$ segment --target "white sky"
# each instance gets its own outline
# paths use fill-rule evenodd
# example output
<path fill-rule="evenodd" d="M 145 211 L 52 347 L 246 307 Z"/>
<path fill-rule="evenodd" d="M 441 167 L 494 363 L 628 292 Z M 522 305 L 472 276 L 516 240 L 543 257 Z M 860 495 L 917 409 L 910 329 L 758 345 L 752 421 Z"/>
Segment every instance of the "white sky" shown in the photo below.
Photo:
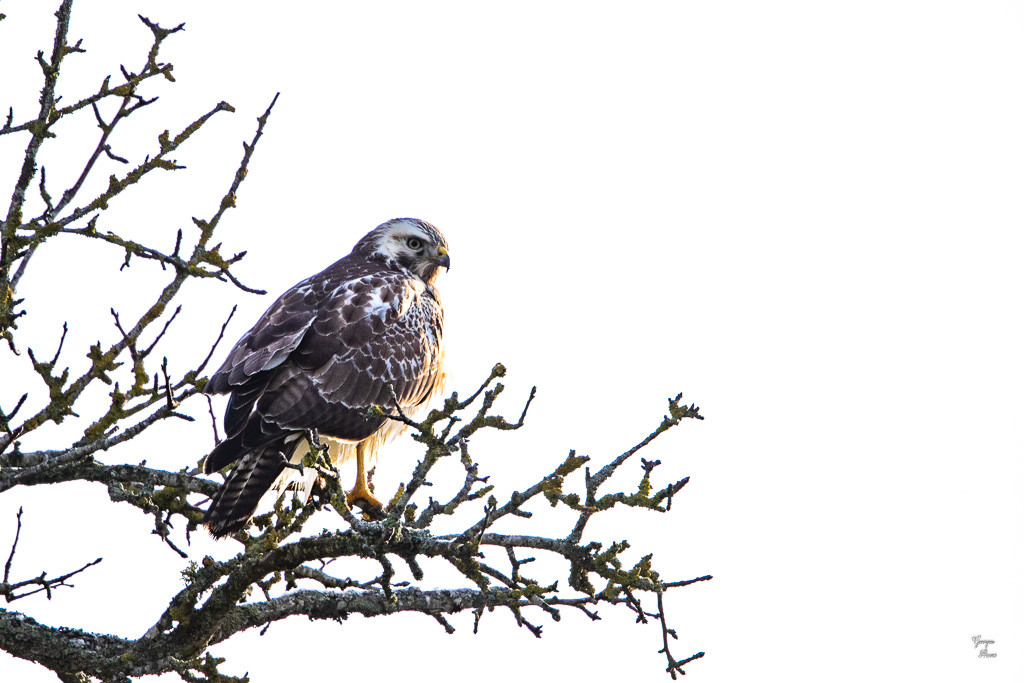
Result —
<path fill-rule="evenodd" d="M 649 551 L 668 579 L 714 574 L 714 581 L 673 592 L 667 602 L 678 657 L 708 653 L 686 669 L 694 680 L 1018 681 L 1024 674 L 1022 487 L 1024 178 L 1024 5 L 1020 2 L 870 2 L 536 3 L 341 3 L 285 9 L 268 3 L 77 2 L 70 35 L 90 51 L 65 62 L 64 101 L 90 94 L 119 63 L 138 64 L 150 40 L 136 13 L 187 31 L 168 39 L 161 57 L 175 64 L 176 84 L 157 84 L 161 101 L 136 115 L 113 138 L 114 151 L 137 162 L 166 127 L 173 133 L 223 99 L 238 111 L 219 115 L 176 157 L 189 168 L 145 184 L 146 202 L 111 207 L 98 226 L 172 247 L 176 229 L 195 235 L 189 216 L 210 217 L 264 108 L 282 92 L 238 199 L 217 233 L 226 253 L 249 250 L 236 272 L 246 283 L 277 293 L 342 256 L 363 233 L 389 217 L 411 215 L 436 223 L 451 243 L 453 267 L 443 282 L 453 388 L 470 392 L 498 360 L 510 368 L 502 411 L 516 417 L 531 385 L 540 387 L 526 427 L 518 434 L 475 438 L 472 453 L 501 495 L 535 482 L 575 448 L 602 464 L 650 432 L 678 390 L 708 417 L 670 432 L 644 455 L 664 460 L 657 481 L 693 477 L 667 517 L 622 511 L 616 524 L 592 524 L 594 540 L 633 539 L 632 560 Z M 262 683 L 293 675 L 352 677 L 394 667 L 421 680 L 444 680 L 465 665 L 495 681 L 557 677 L 666 681 L 658 628 L 635 625 L 628 612 L 602 608 L 598 624 L 567 613 L 536 640 L 503 613 L 489 614 L 473 637 L 471 615 L 453 617 L 454 637 L 422 614 L 333 624 L 291 620 L 214 648 L 230 661 L 224 670 Z M 132 507 L 110 505 L 98 484 L 14 490 L 0 499 L 0 552 L 7 554 L 19 505 L 26 511 L 15 575 L 60 574 L 102 554 L 105 563 L 77 577 L 75 589 L 9 605 L 45 622 L 138 637 L 177 588 L 184 562 L 148 534 L 151 522 Z M 143 263 L 107 276 L 121 257 L 87 243 L 40 249 L 18 294 L 30 297 L 23 341 L 50 357 L 63 320 L 71 324 L 66 361 L 81 370 L 85 345 L 116 335 L 107 312 L 115 289 L 125 317 L 143 309 L 160 274 Z M 0 102 L 19 122 L 34 114 L 40 81 L 33 54 L 51 49 L 54 2 L 5 0 L 0 6 Z M 202 357 L 232 303 L 240 304 L 231 342 L 271 303 L 221 284 L 192 285 L 167 342 L 173 372 Z M 190 405 L 197 425 L 169 424 L 104 459 L 178 468 L 194 462 L 211 444 L 205 402 Z M 87 115 L 63 124 L 44 159 L 52 193 L 66 185 L 98 133 Z M 395 487 L 416 463 L 416 445 L 406 441 L 381 462 L 378 485 Z M 0 405 L 9 409 L 26 388 L 19 364 L 0 351 Z M 0 188 L 13 188 L 25 136 L 0 137 Z M 0 654 L 4 681 L 53 681 L 51 673 Z M 191 553 L 227 556 L 236 545 L 196 538 Z M 995 640 L 996 659 L 979 659 L 970 636 Z M 548 513 L 548 528 L 567 533 L 568 516 Z M 427 586 L 445 584 L 450 574 L 428 566 Z M 633 486 L 640 468 L 631 464 L 621 485 Z M 95 176 L 124 172 L 110 161 Z"/>

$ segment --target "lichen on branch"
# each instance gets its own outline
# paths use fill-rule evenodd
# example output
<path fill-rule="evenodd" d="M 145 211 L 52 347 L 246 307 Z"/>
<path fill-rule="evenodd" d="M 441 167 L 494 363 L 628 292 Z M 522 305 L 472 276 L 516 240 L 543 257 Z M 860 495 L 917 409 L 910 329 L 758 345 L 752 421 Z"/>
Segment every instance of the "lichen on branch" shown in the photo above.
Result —
<path fill-rule="evenodd" d="M 599 463 L 574 451 L 538 457 L 534 484 L 506 495 L 471 438 L 486 430 L 509 431 L 524 427 L 536 390 L 507 418 L 495 410 L 504 395 L 505 366 L 498 364 L 467 399 L 454 393 L 419 422 L 402 413 L 396 400 L 370 410 L 405 424 L 424 452 L 379 519 L 370 519 L 349 507 L 337 471 L 326 460 L 316 431 L 309 432 L 310 449 L 301 466 L 321 475 L 304 504 L 287 495 L 230 540 L 239 551 L 228 559 L 199 558 L 189 544 L 219 483 L 199 476 L 196 466 L 174 471 L 149 465 L 131 445 L 152 426 L 168 421 L 180 429 L 196 429 L 206 370 L 232 317 L 199 331 L 210 346 L 203 359 L 189 363 L 163 342 L 182 310 L 179 296 L 186 282 L 229 282 L 237 292 L 263 293 L 239 280 L 233 269 L 247 252 L 228 253 L 214 238 L 228 210 L 234 206 L 277 97 L 260 117 L 223 196 L 186 230 L 153 230 L 143 239 L 129 239 L 105 209 L 168 171 L 182 171 L 172 154 L 203 138 L 199 133 L 211 118 L 235 110 L 225 102 L 196 109 L 203 114 L 179 131 L 153 130 L 148 152 L 115 148 L 113 133 L 140 108 L 158 111 L 157 99 L 145 90 L 156 76 L 173 83 L 173 64 L 159 61 L 161 46 L 179 31 L 140 16 L 153 41 L 133 71 L 123 67 L 87 95 L 60 99 L 62 61 L 85 52 L 82 40 L 69 40 L 72 0 L 63 0 L 57 12 L 53 49 L 36 60 L 42 73 L 40 111 L 26 120 L 9 111 L 0 134 L 24 137 L 26 147 L 0 232 L 0 329 L 6 361 L 23 363 L 28 381 L 0 411 L 0 496 L 32 486 L 90 482 L 105 490 L 107 500 L 152 519 L 152 530 L 170 550 L 169 561 L 182 562 L 184 586 L 172 594 L 141 637 L 132 638 L 41 624 L 25 613 L 0 608 L 0 649 L 54 670 L 62 680 L 122 681 L 172 671 L 188 682 L 241 680 L 221 671 L 236 665 L 212 656 L 208 648 L 250 628 L 262 628 L 293 615 L 330 620 L 418 611 L 452 634 L 451 614 L 472 613 L 474 632 L 490 623 L 490 611 L 509 612 L 524 632 L 541 637 L 545 618 L 557 623 L 566 608 L 599 620 L 599 609 L 629 610 L 638 623 L 660 623 L 663 655 L 673 678 L 703 652 L 677 661 L 668 644 L 676 635 L 665 615 L 665 594 L 712 578 L 665 578 L 656 568 L 656 550 L 632 538 L 593 538 L 592 518 L 619 514 L 626 507 L 667 514 L 690 478 L 655 482 L 668 467 L 637 455 L 654 440 L 687 420 L 704 418 L 677 395 L 651 433 L 627 451 Z M 151 267 L 161 279 L 148 296 L 139 315 L 113 296 L 89 339 L 105 334 L 111 341 L 75 348 L 67 325 L 51 339 L 31 341 L 17 325 L 33 298 L 18 288 L 28 267 L 39 267 L 54 244 L 67 247 L 84 239 L 115 252 L 121 268 Z M 100 559 L 53 557 L 54 571 L 21 575 L 22 512 L 5 567 L 0 595 L 20 608 L 42 594 L 55 600 L 87 577 Z M 57 145 L 54 128 L 72 116 L 93 116 L 98 132 L 89 157 L 68 176 L 76 179 L 65 188 L 48 187 L 46 169 L 36 165 L 42 145 Z M 436 589 L 431 567 L 441 562 L 456 570 L 457 582 Z M 555 528 L 539 510 L 565 509 L 571 522 Z M 88 181 L 110 164 L 116 169 L 90 197 Z M 72 372 L 67 357 L 88 359 L 84 370 Z M 38 214 L 26 219 L 32 192 L 38 192 Z M 102 390 L 100 403 L 82 398 L 90 388 Z M 97 105 L 107 101 L 118 110 L 105 118 Z M 47 447 L 23 450 L 28 436 Z M 313 521 L 324 522 L 321 531 L 311 532 Z M 84 281 L 93 263 L 82 263 Z"/>

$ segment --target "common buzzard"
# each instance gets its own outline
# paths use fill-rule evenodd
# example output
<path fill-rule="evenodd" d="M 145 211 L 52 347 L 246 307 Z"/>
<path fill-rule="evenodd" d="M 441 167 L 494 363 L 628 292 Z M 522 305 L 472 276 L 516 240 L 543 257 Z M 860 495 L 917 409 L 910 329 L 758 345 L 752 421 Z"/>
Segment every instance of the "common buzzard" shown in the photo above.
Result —
<path fill-rule="evenodd" d="M 316 429 L 329 445 L 329 457 L 337 464 L 356 457 L 357 480 L 347 499 L 378 509 L 384 507 L 368 488 L 365 469 L 383 444 L 406 428 L 402 423 L 366 413 L 370 405 L 391 406 L 390 384 L 403 411 L 414 413 L 442 389 L 444 381 L 443 312 L 435 282 L 441 267 L 450 267 L 447 241 L 435 227 L 419 219 L 399 218 L 380 225 L 358 241 L 350 254 L 286 291 L 238 341 L 219 370 L 210 377 L 205 393 L 230 393 L 224 419 L 225 439 L 207 456 L 203 471 L 208 474 L 236 463 L 207 510 L 203 521 L 217 538 L 244 528 L 264 494 L 293 474 L 284 464 L 302 460 L 307 430 Z"/>

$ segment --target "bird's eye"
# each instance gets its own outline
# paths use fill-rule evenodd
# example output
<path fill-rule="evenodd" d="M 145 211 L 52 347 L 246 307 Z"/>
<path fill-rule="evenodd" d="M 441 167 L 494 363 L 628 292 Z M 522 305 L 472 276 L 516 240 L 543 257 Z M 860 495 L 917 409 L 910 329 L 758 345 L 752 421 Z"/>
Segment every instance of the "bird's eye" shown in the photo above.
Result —
<path fill-rule="evenodd" d="M 421 239 L 415 237 L 411 237 L 406 240 L 407 245 L 410 249 L 417 250 L 423 247 L 423 243 Z"/>

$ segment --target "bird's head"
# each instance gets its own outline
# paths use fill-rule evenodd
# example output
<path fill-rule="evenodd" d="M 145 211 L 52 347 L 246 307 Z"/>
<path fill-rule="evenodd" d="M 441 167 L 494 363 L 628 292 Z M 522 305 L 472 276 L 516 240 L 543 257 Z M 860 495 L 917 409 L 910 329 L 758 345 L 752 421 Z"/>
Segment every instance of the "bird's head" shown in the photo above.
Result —
<path fill-rule="evenodd" d="M 432 225 L 416 218 L 396 218 L 383 223 L 361 239 L 354 250 L 391 260 L 414 273 L 427 284 L 433 284 L 442 266 L 447 270 L 450 266 L 450 258 L 446 238 Z"/>

